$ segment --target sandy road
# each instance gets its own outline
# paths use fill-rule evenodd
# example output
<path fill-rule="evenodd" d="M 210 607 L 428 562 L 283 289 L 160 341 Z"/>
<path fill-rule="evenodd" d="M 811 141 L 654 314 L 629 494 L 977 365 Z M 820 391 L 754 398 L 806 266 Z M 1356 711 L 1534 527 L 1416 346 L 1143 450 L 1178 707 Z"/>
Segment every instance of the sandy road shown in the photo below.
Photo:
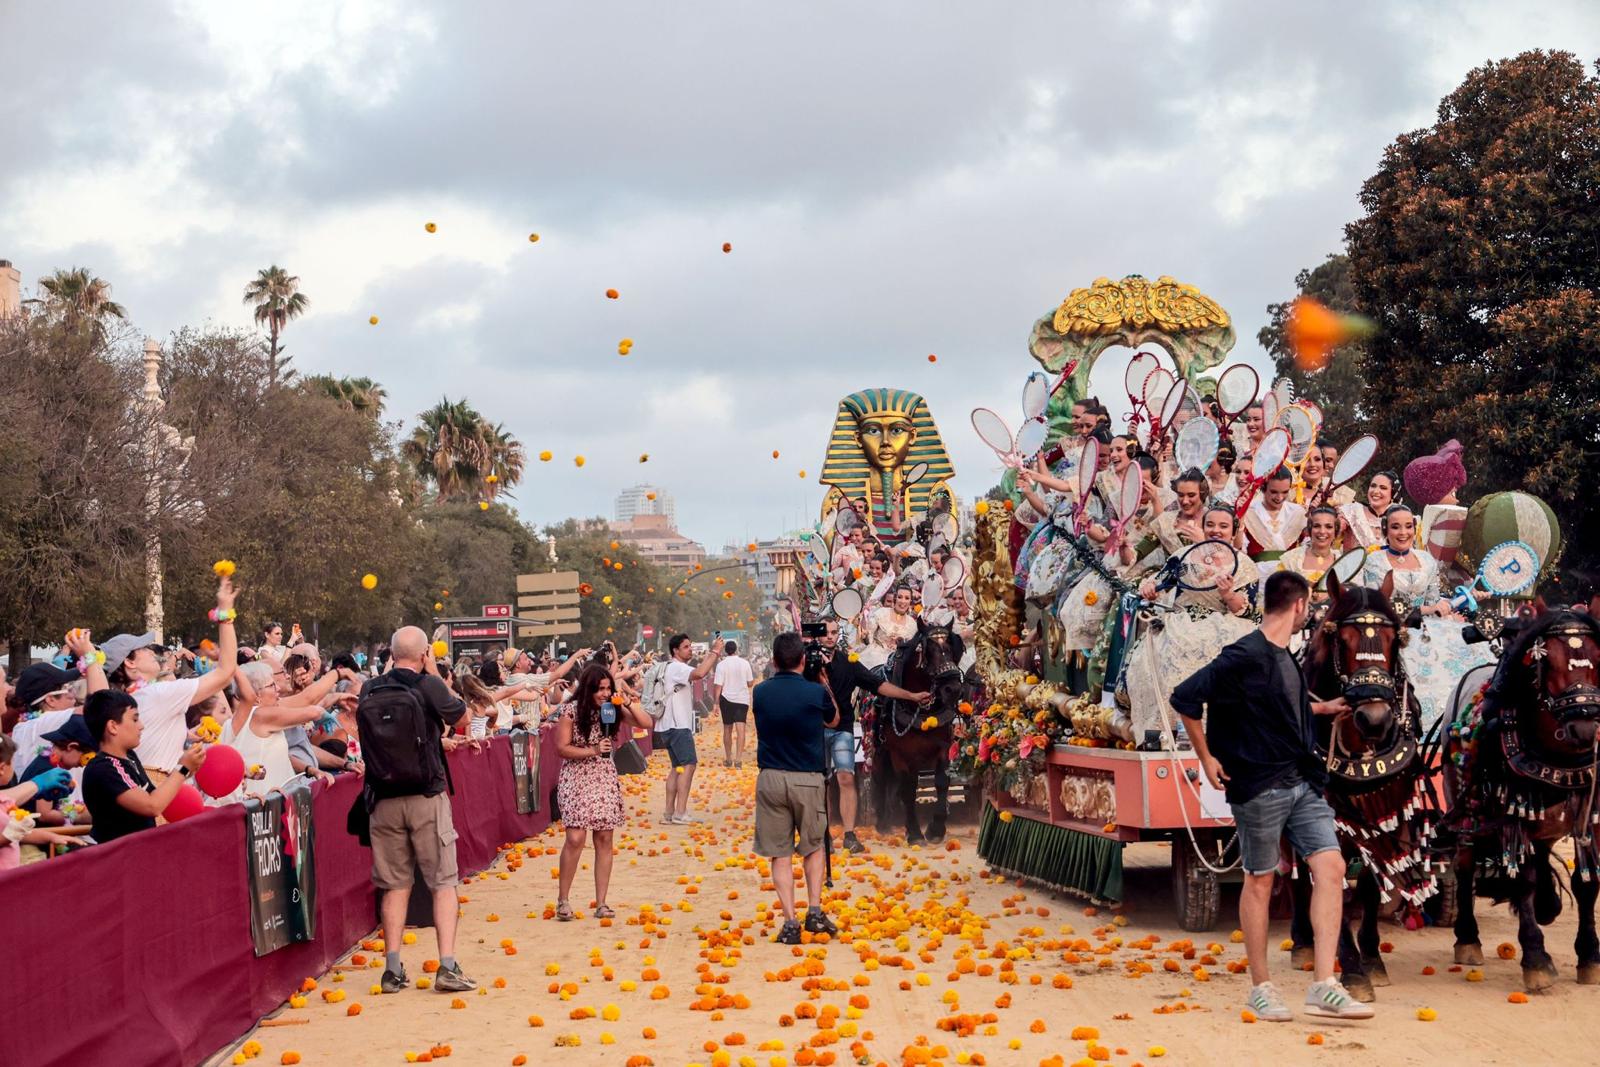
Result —
<path fill-rule="evenodd" d="M 796 951 L 773 944 L 775 903 L 749 851 L 754 771 L 705 767 L 694 796 L 707 821 L 695 828 L 657 825 L 663 765 L 658 755 L 646 777 L 628 783 L 631 834 L 621 835 L 611 898 L 619 917 L 607 928 L 586 914 L 592 876 L 587 861 L 574 894 L 586 917 L 566 925 L 553 919 L 556 833 L 522 843 L 515 871 L 506 856 L 466 887 L 459 959 L 482 988 L 459 998 L 416 989 L 388 997 L 368 992 L 380 971 L 361 968 L 319 976 L 306 1006 L 281 1013 L 309 1023 L 257 1031 L 263 1064 L 293 1050 L 305 1064 L 395 1065 L 440 1044 L 451 1046 L 451 1063 L 604 1065 L 716 1065 L 971 1063 L 1034 1065 L 1058 1055 L 1069 1064 L 1094 1054 L 1113 1064 L 1312 1063 L 1354 1051 L 1393 1065 L 1583 1063 L 1600 1060 L 1590 1026 L 1600 989 L 1575 985 L 1571 909 L 1546 933 L 1563 978 L 1554 990 L 1522 1006 L 1507 1001 L 1521 986 L 1518 963 L 1494 958 L 1496 945 L 1516 938 L 1506 910 L 1479 907 L 1488 961 L 1478 982 L 1451 970 L 1450 931 L 1383 928 L 1393 986 L 1380 990 L 1377 1019 L 1339 1025 L 1303 1017 L 1290 1024 L 1244 1023 L 1240 1013 L 1248 979 L 1226 969 L 1243 951 L 1229 939 L 1238 891 L 1224 895 L 1224 927 L 1211 935 L 1184 934 L 1172 920 L 1163 846 L 1138 846 L 1128 852 L 1129 903 L 1117 913 L 986 876 L 974 853 L 973 828 L 957 827 L 950 847 L 911 849 L 871 837 L 866 855 L 837 861 L 829 908 L 843 927 L 841 939 Z M 1297 1009 L 1310 976 L 1288 972 L 1288 954 L 1274 950 L 1275 977 Z M 413 980 L 434 951 L 430 930 L 404 951 Z M 940 1021 L 964 1013 L 972 1033 L 940 1030 Z M 1093 1027 L 1097 1040 L 1073 1039 L 1076 1027 Z M 1188 939 L 1196 949 L 1192 960 L 1173 944 Z M 1420 1008 L 1434 1008 L 1436 1021 L 1418 1020 Z M 816 973 L 790 975 L 798 963 Z"/>

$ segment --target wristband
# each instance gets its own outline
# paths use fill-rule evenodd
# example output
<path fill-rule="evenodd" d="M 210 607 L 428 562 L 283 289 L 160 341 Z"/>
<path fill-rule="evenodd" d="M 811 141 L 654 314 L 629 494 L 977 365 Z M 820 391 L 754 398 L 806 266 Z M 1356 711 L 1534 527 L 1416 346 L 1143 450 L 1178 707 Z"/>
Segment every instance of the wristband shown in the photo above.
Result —
<path fill-rule="evenodd" d="M 86 672 L 91 665 L 104 665 L 106 658 L 104 652 L 98 649 L 92 649 L 88 654 L 76 660 L 76 666 L 81 674 Z"/>
<path fill-rule="evenodd" d="M 191 778 L 193 776 L 193 772 L 189 767 L 180 765 L 177 772 L 182 778 L 187 779 Z"/>
<path fill-rule="evenodd" d="M 214 608 L 208 612 L 208 617 L 212 622 L 223 623 L 232 622 L 236 617 L 237 613 L 235 609 L 220 609 Z"/>

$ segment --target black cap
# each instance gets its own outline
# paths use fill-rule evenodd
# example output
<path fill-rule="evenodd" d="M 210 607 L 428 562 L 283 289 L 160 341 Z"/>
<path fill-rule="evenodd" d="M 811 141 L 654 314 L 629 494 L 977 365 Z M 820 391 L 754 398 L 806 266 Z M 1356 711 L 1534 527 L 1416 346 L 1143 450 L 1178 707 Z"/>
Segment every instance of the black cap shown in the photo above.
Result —
<path fill-rule="evenodd" d="M 62 669 L 48 663 L 37 663 L 26 667 L 19 677 L 15 687 L 18 698 L 25 707 L 30 707 L 48 694 L 62 689 L 80 678 L 80 672 L 76 669 Z"/>
<path fill-rule="evenodd" d="M 55 744 L 77 743 L 82 750 L 89 751 L 97 748 L 82 714 L 71 714 L 63 724 L 56 729 L 42 735 L 42 740 Z"/>

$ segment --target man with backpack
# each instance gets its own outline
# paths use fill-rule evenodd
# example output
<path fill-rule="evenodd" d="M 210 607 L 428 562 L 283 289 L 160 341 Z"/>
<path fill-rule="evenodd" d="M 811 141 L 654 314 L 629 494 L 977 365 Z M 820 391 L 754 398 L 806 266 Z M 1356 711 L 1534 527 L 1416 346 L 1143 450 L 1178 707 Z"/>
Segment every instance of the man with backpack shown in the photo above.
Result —
<path fill-rule="evenodd" d="M 400 952 L 411 889 L 418 873 L 431 893 L 440 964 L 432 986 L 438 993 L 475 990 L 477 984 L 463 974 L 454 955 L 458 908 L 456 838 L 449 795 L 450 784 L 442 743 L 444 732 L 461 718 L 467 708 L 439 676 L 426 633 L 415 626 L 399 629 L 391 639 L 391 670 L 364 685 L 357 714 L 359 740 L 366 768 L 362 796 L 369 815 L 374 885 L 382 892 L 381 915 L 387 962 L 380 983 L 383 993 L 395 993 L 409 985 Z"/>

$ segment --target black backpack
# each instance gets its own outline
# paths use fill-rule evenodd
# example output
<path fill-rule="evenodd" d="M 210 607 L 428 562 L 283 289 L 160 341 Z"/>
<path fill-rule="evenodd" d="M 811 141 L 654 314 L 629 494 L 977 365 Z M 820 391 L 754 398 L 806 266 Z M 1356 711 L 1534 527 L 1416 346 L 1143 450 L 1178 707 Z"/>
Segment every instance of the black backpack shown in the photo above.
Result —
<path fill-rule="evenodd" d="M 427 713 L 423 699 L 414 686 L 391 674 L 380 676 L 364 685 L 357 710 L 357 723 L 366 783 L 378 799 L 427 793 L 447 772 L 443 758 L 441 724 Z"/>

